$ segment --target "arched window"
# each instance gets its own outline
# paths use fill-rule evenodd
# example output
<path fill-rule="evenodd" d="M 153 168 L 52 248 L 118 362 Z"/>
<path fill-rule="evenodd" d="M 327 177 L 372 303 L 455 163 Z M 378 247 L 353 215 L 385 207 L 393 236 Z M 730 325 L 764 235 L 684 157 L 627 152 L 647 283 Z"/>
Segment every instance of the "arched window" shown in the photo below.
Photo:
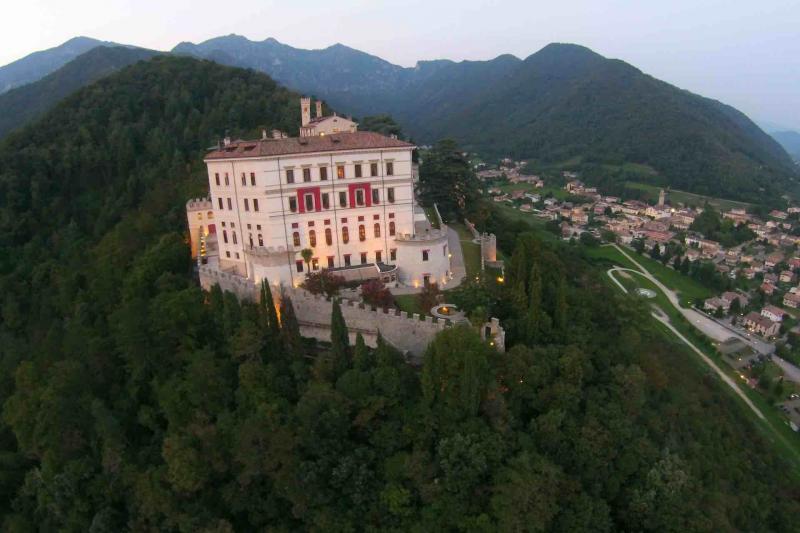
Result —
<path fill-rule="evenodd" d="M 309 233 L 309 242 L 311 247 L 315 247 L 316 245 L 316 237 L 315 230 L 310 230 Z"/>
<path fill-rule="evenodd" d="M 294 246 L 298 247 L 301 245 L 300 242 L 300 236 L 299 232 L 293 232 L 293 242 Z"/>
<path fill-rule="evenodd" d="M 374 237 L 379 238 L 381 234 L 380 227 L 380 223 L 375 223 L 374 226 Z"/>
<path fill-rule="evenodd" d="M 346 245 L 349 241 L 349 232 L 347 227 L 345 226 L 346 227 L 342 227 L 342 242 Z"/>
<path fill-rule="evenodd" d="M 389 226 L 389 235 L 391 236 L 395 236 L 395 223 L 394 221 L 390 221 Z"/>
<path fill-rule="evenodd" d="M 325 236 L 326 244 L 330 246 L 331 244 L 332 246 L 332 232 L 331 228 L 325 228 Z"/>
<path fill-rule="evenodd" d="M 359 225 L 359 240 L 361 241 L 365 241 L 366 239 L 366 235 L 365 226 L 363 225 Z"/>

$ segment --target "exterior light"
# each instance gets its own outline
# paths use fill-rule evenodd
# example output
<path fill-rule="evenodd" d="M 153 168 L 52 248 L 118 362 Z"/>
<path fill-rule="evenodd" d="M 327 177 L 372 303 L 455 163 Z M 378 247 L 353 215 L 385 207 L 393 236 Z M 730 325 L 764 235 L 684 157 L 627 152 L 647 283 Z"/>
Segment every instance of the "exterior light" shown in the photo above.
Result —
<path fill-rule="evenodd" d="M 504 283 L 504 277 L 502 276 L 498 276 L 497 278 L 497 282 L 500 283 Z"/>

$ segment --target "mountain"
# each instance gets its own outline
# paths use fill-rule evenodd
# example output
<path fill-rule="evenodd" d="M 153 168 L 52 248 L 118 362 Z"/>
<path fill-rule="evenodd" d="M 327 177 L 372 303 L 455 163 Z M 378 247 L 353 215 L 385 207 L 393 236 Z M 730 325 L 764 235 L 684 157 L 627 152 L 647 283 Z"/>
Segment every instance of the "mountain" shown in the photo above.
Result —
<path fill-rule="evenodd" d="M 120 46 L 115 43 L 102 41 L 87 37 L 80 36 L 71 39 L 58 46 L 45 50 L 35 52 L 4 66 L 0 67 L 0 94 L 17 87 L 39 80 L 85 52 L 97 46 Z"/>
<path fill-rule="evenodd" d="M 69 62 L 54 72 L 37 81 L 11 90 L 0 95 L 0 139 L 12 130 L 32 120 L 78 89 L 133 63 L 150 58 L 158 52 L 138 48 L 118 47 L 109 47 L 101 45 L 93 48 Z"/>
<path fill-rule="evenodd" d="M 213 59 L 220 62 L 264 71 L 293 89 L 321 97 L 339 110 L 361 116 L 389 112 L 416 141 L 431 142 L 442 137 L 453 137 L 469 149 L 491 157 L 510 155 L 518 159 L 532 159 L 545 164 L 572 162 L 596 173 L 607 172 L 609 167 L 624 168 L 624 162 L 649 166 L 654 171 L 632 176 L 627 172 L 616 171 L 617 180 L 640 179 L 684 190 L 747 200 L 775 197 L 795 187 L 796 170 L 783 148 L 736 109 L 664 83 L 619 60 L 608 59 L 584 47 L 568 44 L 551 44 L 523 60 L 506 55 L 487 61 L 425 61 L 412 68 L 400 67 L 340 44 L 321 50 L 299 50 L 270 39 L 257 43 L 233 34 L 197 44 L 181 43 L 172 52 Z"/>
<path fill-rule="evenodd" d="M 298 97 L 262 74 L 184 57 L 159 56 L 134 64 L 86 86 L 0 144 L 0 495 L 2 531 L 360 531 L 526 530 L 585 531 L 792 531 L 800 519 L 795 472 L 717 380 L 708 379 L 679 345 L 664 341 L 639 300 L 619 297 L 603 279 L 607 267 L 592 272 L 575 245 L 550 248 L 514 223 L 495 222 L 506 243 L 521 235 L 517 251 L 508 250 L 510 284 L 467 288 L 466 299 L 483 302 L 484 290 L 500 290 L 486 303 L 505 307 L 510 338 L 533 338 L 500 354 L 488 346 L 472 328 L 447 328 L 433 344 L 420 371 L 411 367 L 390 347 L 323 345 L 299 339 L 290 302 L 281 306 L 280 322 L 273 306 L 248 304 L 216 289 L 204 294 L 193 277 L 186 232 L 185 200 L 207 192 L 204 148 L 228 128 L 234 137 L 257 136 L 261 126 L 297 132 Z M 524 282 L 542 277 L 541 311 L 533 321 L 509 306 L 529 306 Z"/>
<path fill-rule="evenodd" d="M 800 132 L 789 130 L 785 131 L 777 131 L 770 134 L 777 142 L 781 144 L 784 148 L 796 161 L 800 162 Z"/>

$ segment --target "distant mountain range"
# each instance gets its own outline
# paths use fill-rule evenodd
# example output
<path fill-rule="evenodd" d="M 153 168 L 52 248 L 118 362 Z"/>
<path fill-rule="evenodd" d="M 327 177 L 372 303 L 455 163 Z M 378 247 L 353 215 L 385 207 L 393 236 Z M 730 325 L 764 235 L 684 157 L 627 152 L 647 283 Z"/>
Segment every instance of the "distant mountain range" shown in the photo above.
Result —
<path fill-rule="evenodd" d="M 56 47 L 41 51 L 35 52 L 4 66 L 0 67 L 0 94 L 20 86 L 36 81 L 53 72 L 80 55 L 98 46 L 120 46 L 115 43 L 103 41 L 87 37 L 80 36 L 71 39 Z"/>
<path fill-rule="evenodd" d="M 719 102 L 684 91 L 649 76 L 627 63 L 602 57 L 586 48 L 570 44 L 551 44 L 523 60 L 507 54 L 487 61 L 422 61 L 412 68 L 397 66 L 375 56 L 338 44 L 319 50 L 300 50 L 271 39 L 255 42 L 234 34 L 198 43 L 180 43 L 171 52 L 264 72 L 286 87 L 327 100 L 331 108 L 360 117 L 389 112 L 417 142 L 427 143 L 443 137 L 453 137 L 468 149 L 489 157 L 510 156 L 547 165 L 567 165 L 600 173 L 612 172 L 617 180 L 641 180 L 695 192 L 742 199 L 778 195 L 796 187 L 796 167 L 782 146 L 740 112 Z M 631 175 L 630 168 L 646 168 L 645 174 Z M 86 70 L 84 84 L 97 78 Z M 76 86 L 82 77 L 70 74 Z"/>
<path fill-rule="evenodd" d="M 800 132 L 788 130 L 789 131 L 779 131 L 771 133 L 771 136 L 782 145 L 787 152 L 798 162 L 800 162 Z"/>
<path fill-rule="evenodd" d="M 159 52 L 137 48 L 98 46 L 79 56 L 54 72 L 34 82 L 11 90 L 0 95 L 0 138 L 19 126 L 31 121 L 51 108 L 61 100 L 86 85 L 138 61 L 148 59 Z"/>

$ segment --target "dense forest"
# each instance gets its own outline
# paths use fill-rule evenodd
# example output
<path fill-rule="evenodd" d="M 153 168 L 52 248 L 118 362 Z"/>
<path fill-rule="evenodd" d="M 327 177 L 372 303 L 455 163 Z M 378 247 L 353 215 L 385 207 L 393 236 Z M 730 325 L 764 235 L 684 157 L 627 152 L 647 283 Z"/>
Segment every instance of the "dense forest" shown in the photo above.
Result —
<path fill-rule="evenodd" d="M 347 346 L 341 315 L 335 306 L 330 344 L 300 338 L 290 300 L 275 306 L 243 303 L 217 289 L 205 294 L 192 278 L 183 204 L 207 186 L 201 155 L 225 131 L 247 137 L 264 126 L 297 132 L 297 97 L 262 75 L 186 58 L 158 57 L 123 70 L 78 92 L 34 124 L 0 142 L 0 509 L 4 531 L 409 531 L 677 531 L 794 530 L 800 517 L 797 480 L 715 379 L 698 371 L 687 354 L 650 328 L 646 309 L 637 301 L 615 296 L 574 248 L 545 246 L 524 224 L 510 222 L 491 210 L 483 222 L 509 257 L 506 284 L 489 278 L 464 284 L 453 296 L 467 310 L 499 316 L 508 327 L 508 353 L 497 353 L 469 327 L 448 329 L 431 344 L 419 369 L 408 366 L 391 346 Z"/>

